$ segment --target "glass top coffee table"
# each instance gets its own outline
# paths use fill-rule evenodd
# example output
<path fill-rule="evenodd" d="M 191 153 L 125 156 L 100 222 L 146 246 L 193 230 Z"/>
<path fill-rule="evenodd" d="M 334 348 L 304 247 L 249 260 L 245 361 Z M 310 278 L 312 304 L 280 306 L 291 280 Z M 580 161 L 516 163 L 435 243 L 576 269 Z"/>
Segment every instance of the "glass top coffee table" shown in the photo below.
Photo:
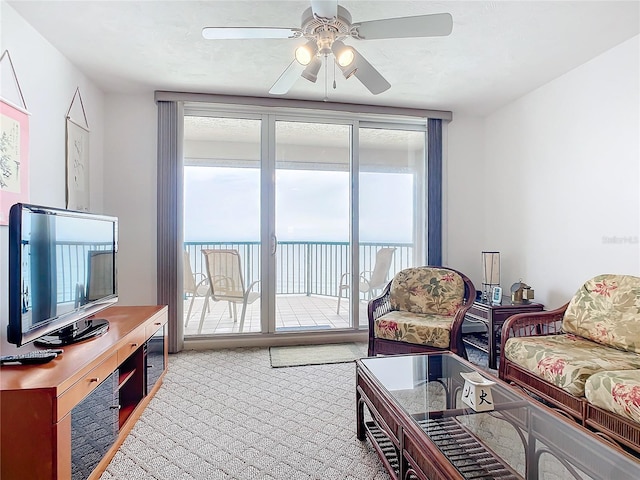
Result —
<path fill-rule="evenodd" d="M 369 439 L 394 479 L 446 480 L 459 479 L 577 479 L 640 480 L 640 460 L 604 441 L 594 434 L 457 356 L 449 353 L 364 358 L 356 361 L 357 437 L 361 440 Z M 472 382 L 466 385 L 462 374 L 477 373 L 496 384 L 489 386 Z M 476 409 L 468 407 L 468 400 L 462 400 L 476 389 Z"/>

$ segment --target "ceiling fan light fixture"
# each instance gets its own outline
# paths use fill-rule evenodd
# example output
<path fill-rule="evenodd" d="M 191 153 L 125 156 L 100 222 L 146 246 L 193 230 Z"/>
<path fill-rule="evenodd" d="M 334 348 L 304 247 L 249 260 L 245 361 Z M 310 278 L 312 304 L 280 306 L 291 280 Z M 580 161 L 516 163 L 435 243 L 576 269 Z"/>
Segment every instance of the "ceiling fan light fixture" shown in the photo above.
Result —
<path fill-rule="evenodd" d="M 355 57 L 355 55 L 352 49 L 347 47 L 342 51 L 337 59 L 339 65 L 343 67 L 348 67 L 353 61 Z"/>
<path fill-rule="evenodd" d="M 314 83 L 317 81 L 317 76 L 319 72 L 320 68 L 323 62 L 316 56 L 312 60 L 307 66 L 302 73 L 301 76 L 306 79 Z"/>
<path fill-rule="evenodd" d="M 345 68 L 352 64 L 355 58 L 355 54 L 354 50 L 346 45 L 340 40 L 337 40 L 333 42 L 331 49 L 338 64 L 341 68 Z"/>
<path fill-rule="evenodd" d="M 451 34 L 453 26 L 453 19 L 450 13 L 431 14 L 373 20 L 354 23 L 348 10 L 338 4 L 338 0 L 310 0 L 312 5 L 302 13 L 301 28 L 257 27 L 205 27 L 202 32 L 204 39 L 257 39 L 280 38 L 305 39 L 306 44 L 296 47 L 294 58 L 268 92 L 273 95 L 285 95 L 300 76 L 312 82 L 316 82 L 322 61 L 325 61 L 325 101 L 327 92 L 328 78 L 328 56 L 333 55 L 335 62 L 333 84 L 335 89 L 335 63 L 347 79 L 354 75 L 372 94 L 377 95 L 389 89 L 392 85 L 367 60 L 356 48 L 344 44 L 343 39 L 353 38 L 359 40 L 405 38 L 417 38 L 443 36 Z"/>
<path fill-rule="evenodd" d="M 309 65 L 312 60 L 315 56 L 317 51 L 317 46 L 315 40 L 311 40 L 304 45 L 297 48 L 295 52 L 295 57 L 299 64 L 306 66 Z"/>
<path fill-rule="evenodd" d="M 347 71 L 343 71 L 343 76 L 346 78 L 344 79 L 348 79 L 356 73 L 358 69 L 356 67 L 353 68 Z"/>

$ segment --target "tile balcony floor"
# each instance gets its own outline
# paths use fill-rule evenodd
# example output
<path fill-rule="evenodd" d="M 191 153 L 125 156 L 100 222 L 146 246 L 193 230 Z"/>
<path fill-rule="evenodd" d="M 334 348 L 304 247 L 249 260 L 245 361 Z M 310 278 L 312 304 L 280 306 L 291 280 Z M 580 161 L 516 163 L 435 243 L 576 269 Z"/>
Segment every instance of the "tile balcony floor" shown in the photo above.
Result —
<path fill-rule="evenodd" d="M 343 298 L 340 305 L 340 314 L 336 313 L 338 297 L 295 295 L 277 295 L 276 300 L 276 331 L 293 330 L 301 330 L 336 329 L 349 328 L 348 308 L 349 302 Z M 242 304 L 237 305 L 238 322 L 229 316 L 228 302 L 215 302 L 209 301 L 210 310 L 206 312 L 200 329 L 201 314 L 204 301 L 203 297 L 196 297 L 189 320 L 185 325 L 184 336 L 240 333 L 239 329 Z M 247 306 L 244 325 L 241 333 L 260 333 L 260 299 Z M 360 324 L 366 328 L 367 322 L 367 301 L 360 301 L 359 306 Z M 191 298 L 184 300 L 184 315 L 186 316 Z"/>

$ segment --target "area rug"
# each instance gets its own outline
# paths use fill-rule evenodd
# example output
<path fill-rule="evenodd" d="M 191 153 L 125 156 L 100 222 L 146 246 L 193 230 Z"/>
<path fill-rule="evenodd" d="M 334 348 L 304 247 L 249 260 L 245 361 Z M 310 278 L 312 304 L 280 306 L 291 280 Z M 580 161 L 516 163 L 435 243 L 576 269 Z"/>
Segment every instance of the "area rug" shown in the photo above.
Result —
<path fill-rule="evenodd" d="M 312 345 L 299 346 L 269 347 L 271 364 L 273 368 L 324 364 L 343 363 L 350 362 L 363 357 L 367 357 L 367 347 L 366 343 L 344 343 L 340 344 Z"/>

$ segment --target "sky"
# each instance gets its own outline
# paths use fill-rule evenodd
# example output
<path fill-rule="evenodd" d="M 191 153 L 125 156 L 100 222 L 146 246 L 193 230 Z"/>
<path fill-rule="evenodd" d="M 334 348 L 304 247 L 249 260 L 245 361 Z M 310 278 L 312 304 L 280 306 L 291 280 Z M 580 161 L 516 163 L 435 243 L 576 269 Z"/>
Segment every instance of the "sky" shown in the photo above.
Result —
<path fill-rule="evenodd" d="M 185 166 L 184 173 L 185 241 L 259 241 L 260 227 L 260 169 Z M 279 241 L 322 241 L 347 242 L 349 235 L 349 172 L 278 169 L 276 173 L 276 235 Z M 413 175 L 400 173 L 360 173 L 360 242 L 410 243 L 412 238 Z"/>

